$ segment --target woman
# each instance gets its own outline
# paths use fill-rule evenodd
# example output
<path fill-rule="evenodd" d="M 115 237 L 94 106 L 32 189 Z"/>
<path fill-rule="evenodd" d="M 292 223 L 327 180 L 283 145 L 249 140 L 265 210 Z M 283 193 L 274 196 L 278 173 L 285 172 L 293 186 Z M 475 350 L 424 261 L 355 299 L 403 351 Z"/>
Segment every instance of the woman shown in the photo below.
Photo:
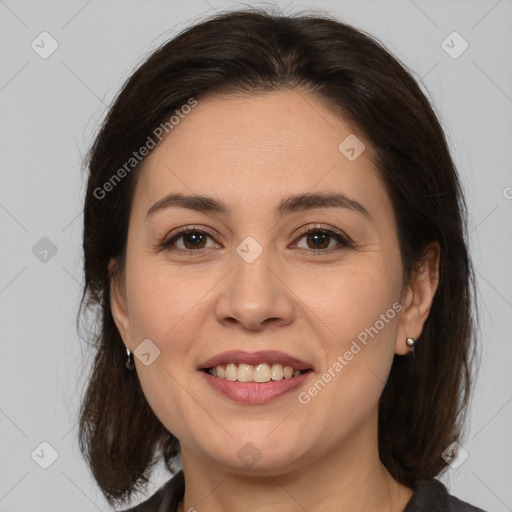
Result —
<path fill-rule="evenodd" d="M 154 52 L 126 82 L 99 132 L 88 158 L 89 176 L 84 210 L 85 306 L 95 307 L 102 323 L 95 344 L 97 352 L 80 418 L 80 446 L 109 504 L 124 504 L 145 485 L 159 456 L 174 475 L 154 496 L 131 511 L 338 511 L 480 510 L 451 496 L 436 477 L 464 453 L 459 449 L 469 396 L 474 345 L 474 277 L 467 249 L 465 205 L 456 170 L 436 114 L 410 74 L 374 38 L 338 21 L 320 16 L 275 16 L 257 9 L 221 14 L 186 30 Z"/>

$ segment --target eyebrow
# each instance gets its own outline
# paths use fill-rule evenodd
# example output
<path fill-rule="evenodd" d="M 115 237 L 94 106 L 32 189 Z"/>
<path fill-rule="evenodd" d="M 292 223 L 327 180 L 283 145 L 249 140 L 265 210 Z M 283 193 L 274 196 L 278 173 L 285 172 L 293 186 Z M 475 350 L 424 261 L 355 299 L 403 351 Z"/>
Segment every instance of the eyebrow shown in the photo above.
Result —
<path fill-rule="evenodd" d="M 280 201 L 275 210 L 276 217 L 281 218 L 288 214 L 316 208 L 344 208 L 361 214 L 371 220 L 371 216 L 366 208 L 360 203 L 341 193 L 305 193 L 290 196 Z M 229 215 L 231 212 L 230 208 L 223 202 L 215 198 L 203 195 L 185 195 L 178 193 L 171 193 L 162 198 L 150 207 L 146 214 L 146 219 L 157 212 L 170 208 L 184 208 L 200 212 L 211 212 L 225 215 Z"/>

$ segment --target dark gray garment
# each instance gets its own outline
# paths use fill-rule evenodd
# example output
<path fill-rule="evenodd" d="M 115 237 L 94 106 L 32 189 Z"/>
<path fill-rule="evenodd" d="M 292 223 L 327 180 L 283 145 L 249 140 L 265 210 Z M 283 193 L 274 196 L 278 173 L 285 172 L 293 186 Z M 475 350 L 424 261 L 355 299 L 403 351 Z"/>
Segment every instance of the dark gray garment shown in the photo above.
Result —
<path fill-rule="evenodd" d="M 486 512 L 481 509 L 473 506 L 461 501 L 455 497 L 448 494 L 446 487 L 439 481 L 435 479 L 430 479 L 426 480 L 420 480 L 415 487 L 414 492 L 403 512 Z M 183 471 L 180 471 L 167 482 L 151 497 L 147 500 L 139 505 L 120 512 L 176 512 L 179 503 L 183 498 L 185 485 Z"/>

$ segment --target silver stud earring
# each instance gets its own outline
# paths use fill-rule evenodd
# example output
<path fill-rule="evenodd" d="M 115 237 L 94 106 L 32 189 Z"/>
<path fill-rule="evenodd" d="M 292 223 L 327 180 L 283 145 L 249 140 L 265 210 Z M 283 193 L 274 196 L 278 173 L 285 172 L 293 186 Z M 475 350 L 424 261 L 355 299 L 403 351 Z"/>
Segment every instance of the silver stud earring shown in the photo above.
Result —
<path fill-rule="evenodd" d="M 130 370 L 132 370 L 135 368 L 134 364 L 133 357 L 131 354 L 131 353 L 130 349 L 126 348 L 127 357 L 126 364 L 126 368 Z"/>
<path fill-rule="evenodd" d="M 411 355 L 414 360 L 415 354 L 415 349 L 416 339 L 411 337 L 407 337 L 406 340 L 406 344 L 413 349 L 411 351 L 409 354 L 411 354 Z"/>

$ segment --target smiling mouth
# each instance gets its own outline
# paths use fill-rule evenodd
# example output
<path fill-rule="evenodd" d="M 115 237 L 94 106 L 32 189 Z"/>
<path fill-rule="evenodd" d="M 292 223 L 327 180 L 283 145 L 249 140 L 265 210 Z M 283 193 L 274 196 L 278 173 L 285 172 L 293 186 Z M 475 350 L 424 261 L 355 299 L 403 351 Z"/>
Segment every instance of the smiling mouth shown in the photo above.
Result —
<path fill-rule="evenodd" d="M 224 364 L 209 368 L 204 368 L 203 371 L 214 377 L 234 382 L 251 383 L 249 382 L 260 383 L 267 383 L 273 381 L 278 381 L 286 379 L 293 379 L 313 370 L 311 369 L 300 370 L 278 363 L 271 364 L 264 362 L 256 365 L 232 363 Z"/>

